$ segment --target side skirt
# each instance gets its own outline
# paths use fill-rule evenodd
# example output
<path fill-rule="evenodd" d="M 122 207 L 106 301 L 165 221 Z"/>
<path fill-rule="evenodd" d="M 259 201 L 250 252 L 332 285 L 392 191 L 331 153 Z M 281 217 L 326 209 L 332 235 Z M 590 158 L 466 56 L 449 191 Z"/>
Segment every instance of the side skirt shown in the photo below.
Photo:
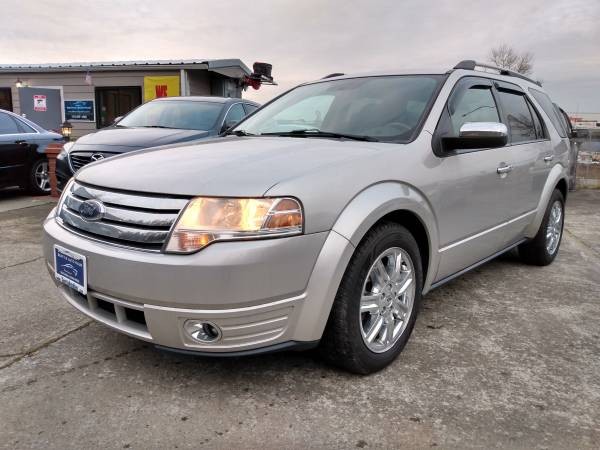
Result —
<path fill-rule="evenodd" d="M 431 285 L 430 289 L 434 289 L 441 286 L 454 279 L 468 272 L 473 269 L 478 267 L 513 249 L 527 240 L 526 238 L 512 244 L 505 248 L 475 263 L 470 266 L 444 278 L 436 282 Z"/>

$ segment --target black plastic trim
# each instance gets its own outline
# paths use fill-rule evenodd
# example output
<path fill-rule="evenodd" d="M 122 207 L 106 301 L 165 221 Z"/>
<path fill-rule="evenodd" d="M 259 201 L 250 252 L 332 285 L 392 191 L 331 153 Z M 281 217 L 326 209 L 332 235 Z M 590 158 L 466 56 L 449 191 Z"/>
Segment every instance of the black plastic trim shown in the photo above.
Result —
<path fill-rule="evenodd" d="M 264 347 L 254 349 L 229 352 L 211 352 L 182 349 L 173 348 L 160 345 L 154 345 L 159 350 L 174 353 L 193 356 L 212 357 L 241 357 L 250 356 L 273 353 L 285 351 L 303 351 L 312 349 L 318 346 L 320 341 L 289 341 Z"/>
<path fill-rule="evenodd" d="M 511 250 L 521 244 L 527 241 L 527 239 L 522 239 L 495 253 L 465 268 L 438 281 L 432 284 L 430 288 L 434 289 L 441 286 L 454 279 L 480 266 Z"/>

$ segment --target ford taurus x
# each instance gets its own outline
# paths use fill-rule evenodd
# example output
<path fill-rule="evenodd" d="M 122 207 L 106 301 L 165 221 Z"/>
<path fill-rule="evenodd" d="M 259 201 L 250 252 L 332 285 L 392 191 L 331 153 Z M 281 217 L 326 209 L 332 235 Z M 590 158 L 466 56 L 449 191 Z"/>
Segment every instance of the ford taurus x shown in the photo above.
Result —
<path fill-rule="evenodd" d="M 567 184 L 568 141 L 550 98 L 538 84 L 511 72 L 463 61 L 450 71 L 433 74 L 382 74 L 330 77 L 296 87 L 263 107 L 232 129 L 224 139 L 135 152 L 82 168 L 67 186 L 58 205 L 45 222 L 45 254 L 50 272 L 67 302 L 85 314 L 118 331 L 168 349 L 207 355 L 238 355 L 317 346 L 331 362 L 361 375 L 382 369 L 395 359 L 409 340 L 424 293 L 516 246 L 525 263 L 547 266 L 556 257 L 561 240 Z"/>

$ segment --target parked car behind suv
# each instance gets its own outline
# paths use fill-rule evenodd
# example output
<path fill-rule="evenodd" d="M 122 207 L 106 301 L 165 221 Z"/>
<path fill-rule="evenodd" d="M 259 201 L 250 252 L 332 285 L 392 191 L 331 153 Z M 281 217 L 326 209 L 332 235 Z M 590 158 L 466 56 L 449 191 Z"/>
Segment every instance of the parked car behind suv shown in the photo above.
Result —
<path fill-rule="evenodd" d="M 516 246 L 526 264 L 547 265 L 555 259 L 561 242 L 567 184 L 568 139 L 558 133 L 559 120 L 551 100 L 539 85 L 514 73 L 463 61 L 450 71 L 433 74 L 382 73 L 358 76 L 338 76 L 301 85 L 270 103 L 235 127 L 225 139 L 168 148 L 150 149 L 96 163 L 79 171 L 46 221 L 44 249 L 50 271 L 66 300 L 81 312 L 121 332 L 169 349 L 205 355 L 239 355 L 287 349 L 302 349 L 318 345 L 329 361 L 362 375 L 384 368 L 402 351 L 412 331 L 424 293 Z"/>
<path fill-rule="evenodd" d="M 36 124 L 18 115 L 8 111 L 0 110 L 0 188 L 14 187 L 27 188 L 35 195 L 42 195 L 50 193 L 50 187 L 48 171 L 48 163 L 44 151 L 48 144 L 54 142 L 62 142 L 63 138 L 60 134 L 45 130 Z"/>
<path fill-rule="evenodd" d="M 116 120 L 114 125 L 84 136 L 72 143 L 67 144 L 57 160 L 57 174 L 58 186 L 60 190 L 76 171 L 90 162 L 139 149 L 214 137 L 234 125 L 259 107 L 257 103 L 237 98 L 209 97 L 167 97 L 153 100 L 138 107 L 123 117 Z"/>

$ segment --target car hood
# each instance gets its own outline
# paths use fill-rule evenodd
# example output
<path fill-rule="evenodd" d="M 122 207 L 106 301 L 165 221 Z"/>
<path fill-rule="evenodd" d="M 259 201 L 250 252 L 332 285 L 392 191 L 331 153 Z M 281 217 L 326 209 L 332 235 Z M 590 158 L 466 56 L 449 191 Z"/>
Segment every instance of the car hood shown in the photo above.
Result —
<path fill-rule="evenodd" d="M 232 137 L 196 143 L 142 150 L 92 164 L 79 171 L 76 176 L 77 180 L 87 184 L 122 190 L 175 195 L 240 196 L 261 196 L 272 187 L 282 181 L 298 177 L 334 165 L 340 165 L 354 159 L 367 157 L 378 149 L 373 143 L 312 138 L 265 137 Z"/>
<path fill-rule="evenodd" d="M 103 150 L 116 152 L 157 146 L 203 138 L 209 136 L 209 132 L 200 130 L 167 129 L 157 128 L 126 128 L 110 127 L 81 137 L 75 143 L 72 150 Z"/>

